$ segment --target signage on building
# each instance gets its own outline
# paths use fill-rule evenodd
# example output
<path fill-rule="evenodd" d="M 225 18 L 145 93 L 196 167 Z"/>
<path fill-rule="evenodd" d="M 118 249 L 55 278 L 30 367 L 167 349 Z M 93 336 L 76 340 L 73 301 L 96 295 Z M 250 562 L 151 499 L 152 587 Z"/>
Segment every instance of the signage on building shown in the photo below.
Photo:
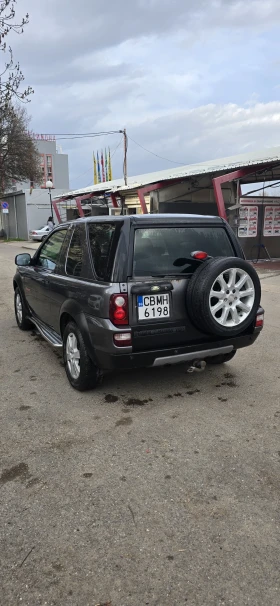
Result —
<path fill-rule="evenodd" d="M 56 139 L 55 135 L 49 134 L 35 134 L 31 132 L 29 132 L 30 138 L 31 136 L 34 140 L 47 141 L 55 141 Z"/>
<path fill-rule="evenodd" d="M 255 198 L 250 196 L 246 197 L 240 198 L 240 204 L 243 205 L 256 205 L 256 204 L 260 205 L 267 204 L 272 205 L 270 204 L 275 204 L 279 205 L 280 203 L 280 197 L 260 196 Z"/>
<path fill-rule="evenodd" d="M 264 236 L 280 236 L 280 205 L 277 206 L 267 205 L 264 210 L 264 214 L 263 233 Z"/>
<path fill-rule="evenodd" d="M 238 237 L 256 237 L 258 230 L 258 206 L 246 205 L 248 206 L 242 206 L 239 211 L 240 221 L 238 231 Z"/>
<path fill-rule="evenodd" d="M 2 213 L 5 214 L 9 214 L 9 203 L 5 201 L 2 201 L 1 203 Z"/>

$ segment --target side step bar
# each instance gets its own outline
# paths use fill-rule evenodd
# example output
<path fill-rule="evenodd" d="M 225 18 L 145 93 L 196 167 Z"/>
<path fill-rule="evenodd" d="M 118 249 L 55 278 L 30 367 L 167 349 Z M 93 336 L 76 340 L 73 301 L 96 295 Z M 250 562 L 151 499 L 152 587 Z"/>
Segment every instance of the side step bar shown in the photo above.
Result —
<path fill-rule="evenodd" d="M 53 347 L 58 348 L 62 348 L 63 344 L 61 337 L 52 329 L 36 318 L 36 319 L 33 317 L 29 317 L 30 321 L 34 324 L 44 339 L 50 343 Z"/>

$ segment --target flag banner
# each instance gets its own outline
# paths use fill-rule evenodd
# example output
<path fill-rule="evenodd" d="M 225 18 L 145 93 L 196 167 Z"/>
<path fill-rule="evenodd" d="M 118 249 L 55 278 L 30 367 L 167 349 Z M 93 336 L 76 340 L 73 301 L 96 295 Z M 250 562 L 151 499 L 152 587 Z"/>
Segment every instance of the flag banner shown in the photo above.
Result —
<path fill-rule="evenodd" d="M 96 182 L 101 183 L 101 171 L 99 159 L 99 155 L 97 151 L 97 169 L 98 181 Z"/>
<path fill-rule="evenodd" d="M 94 173 L 94 184 L 97 184 L 98 183 L 97 168 L 97 167 L 95 155 L 93 152 L 93 157 Z"/>
<path fill-rule="evenodd" d="M 111 153 L 110 148 L 105 148 L 105 151 L 101 150 L 102 151 L 97 153 L 93 152 L 93 160 L 94 180 L 94 184 L 111 181 L 113 179 L 112 170 Z"/>
<path fill-rule="evenodd" d="M 108 166 L 108 179 L 110 182 L 113 178 L 112 172 L 111 157 L 110 149 L 109 147 L 109 151 Z"/>
<path fill-rule="evenodd" d="M 104 162 L 103 149 L 101 152 L 101 160 L 102 176 L 102 182 L 105 182 L 105 173 Z"/>
<path fill-rule="evenodd" d="M 110 181 L 109 180 L 108 169 L 108 161 L 107 150 L 105 147 L 105 170 L 106 182 Z"/>

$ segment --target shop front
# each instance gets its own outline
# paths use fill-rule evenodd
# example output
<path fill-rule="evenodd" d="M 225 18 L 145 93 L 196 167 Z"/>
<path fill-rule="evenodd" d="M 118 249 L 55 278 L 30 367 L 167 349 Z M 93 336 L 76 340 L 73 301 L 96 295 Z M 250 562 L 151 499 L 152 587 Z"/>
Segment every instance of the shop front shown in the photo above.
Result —
<path fill-rule="evenodd" d="M 280 258 L 280 197 L 272 197 L 268 196 L 252 197 L 248 196 L 240 198 L 240 206 L 238 216 L 237 234 L 243 249 L 247 257 L 251 259 L 260 258 Z"/>

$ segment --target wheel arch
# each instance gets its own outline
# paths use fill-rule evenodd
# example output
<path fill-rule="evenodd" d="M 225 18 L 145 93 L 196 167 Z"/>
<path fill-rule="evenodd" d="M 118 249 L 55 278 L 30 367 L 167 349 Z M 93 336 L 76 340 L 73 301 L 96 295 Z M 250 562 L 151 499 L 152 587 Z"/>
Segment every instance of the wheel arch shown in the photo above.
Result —
<path fill-rule="evenodd" d="M 24 297 L 24 292 L 22 278 L 20 272 L 17 270 L 13 277 L 13 288 L 15 292 L 16 288 L 20 288 L 21 291 Z"/>
<path fill-rule="evenodd" d="M 60 332 L 62 339 L 66 327 L 69 322 L 75 322 L 81 332 L 89 355 L 93 362 L 96 363 L 96 357 L 94 347 L 89 332 L 86 316 L 83 310 L 80 305 L 76 302 L 72 300 L 67 300 L 69 301 L 65 301 L 61 309 L 60 318 Z"/>
<path fill-rule="evenodd" d="M 13 286 L 14 294 L 17 288 L 21 291 L 20 292 L 21 296 L 25 305 L 28 311 L 29 309 L 29 307 L 26 298 L 22 282 L 21 278 L 19 274 L 18 274 L 14 276 L 13 281 Z"/>

